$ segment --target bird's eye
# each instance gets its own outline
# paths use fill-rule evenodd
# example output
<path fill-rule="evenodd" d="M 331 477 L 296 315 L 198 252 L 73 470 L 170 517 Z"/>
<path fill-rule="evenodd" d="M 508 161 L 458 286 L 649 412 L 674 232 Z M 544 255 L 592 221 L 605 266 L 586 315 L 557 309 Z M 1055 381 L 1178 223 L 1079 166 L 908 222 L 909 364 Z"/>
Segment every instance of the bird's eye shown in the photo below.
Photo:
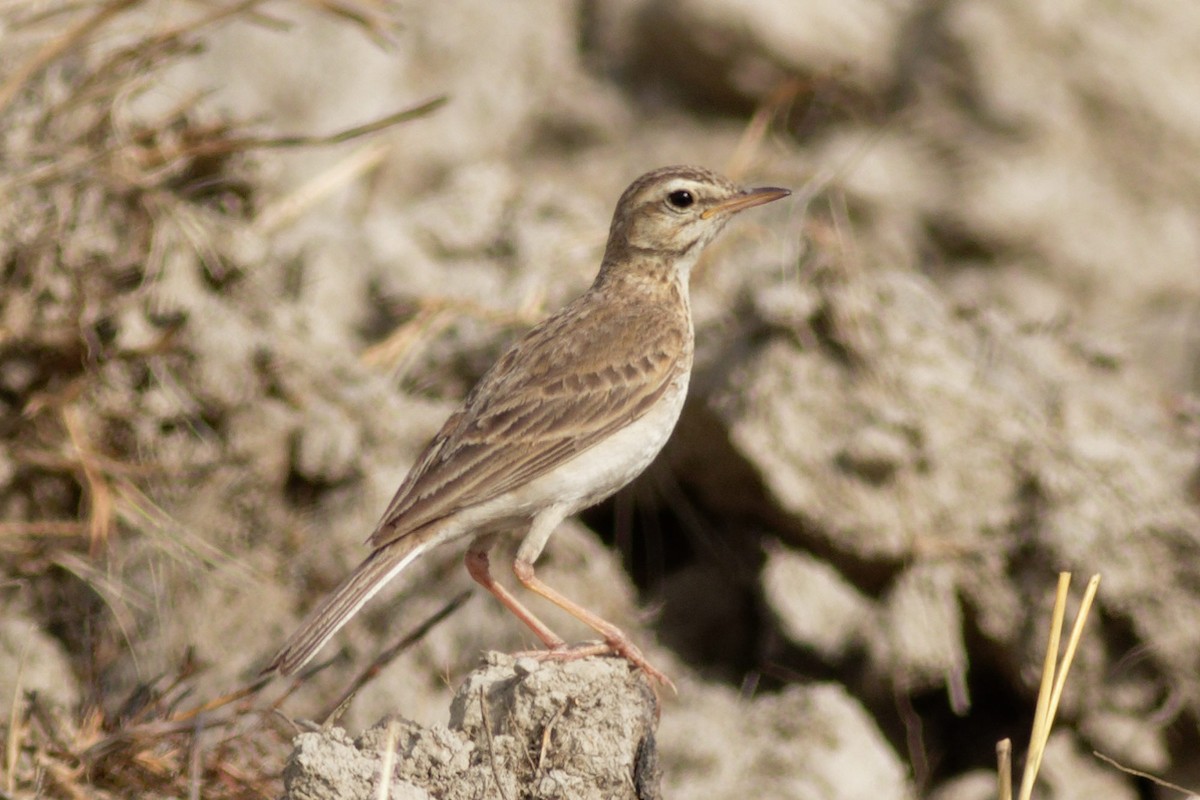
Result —
<path fill-rule="evenodd" d="M 669 203 L 674 207 L 678 209 L 684 209 L 689 207 L 696 201 L 691 192 L 684 190 L 677 190 L 670 193 L 667 198 Z"/>

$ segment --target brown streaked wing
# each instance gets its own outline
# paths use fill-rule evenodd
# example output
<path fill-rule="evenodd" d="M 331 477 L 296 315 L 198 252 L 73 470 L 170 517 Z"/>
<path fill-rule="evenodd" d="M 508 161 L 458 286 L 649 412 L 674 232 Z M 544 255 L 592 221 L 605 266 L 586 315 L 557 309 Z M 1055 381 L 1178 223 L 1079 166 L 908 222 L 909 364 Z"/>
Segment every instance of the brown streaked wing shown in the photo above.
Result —
<path fill-rule="evenodd" d="M 686 316 L 651 302 L 599 309 L 584 296 L 530 331 L 491 368 L 435 436 L 396 493 L 368 543 L 378 548 L 451 513 L 492 499 L 546 473 L 647 412 L 681 370 L 689 368 L 690 332 Z M 631 348 L 642 355 L 631 364 L 627 356 Z"/>

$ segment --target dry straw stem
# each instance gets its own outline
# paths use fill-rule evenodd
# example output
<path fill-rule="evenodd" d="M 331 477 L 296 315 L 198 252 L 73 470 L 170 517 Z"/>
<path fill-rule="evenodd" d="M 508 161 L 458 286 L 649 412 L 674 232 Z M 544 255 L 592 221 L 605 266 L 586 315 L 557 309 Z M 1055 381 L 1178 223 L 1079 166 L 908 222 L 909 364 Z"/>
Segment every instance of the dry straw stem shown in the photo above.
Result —
<path fill-rule="evenodd" d="M 35 55 L 15 70 L 0 86 L 0 114 L 5 109 L 22 88 L 58 59 L 75 51 L 97 31 L 121 14 L 143 4 L 146 0 L 109 0 L 92 13 L 47 42 Z M 394 26 L 389 10 L 395 5 L 388 0 L 304 0 L 306 4 L 326 13 L 340 17 L 358 26 L 379 43 L 392 43 L 391 30 Z M 242 0 L 216 8 L 208 14 L 155 38 L 162 40 L 197 31 L 221 20 L 237 16 L 247 16 L 265 0 Z"/>
<path fill-rule="evenodd" d="M 288 225 L 324 198 L 378 166 L 392 149 L 388 142 L 371 142 L 282 198 L 275 201 L 261 211 L 255 221 L 255 227 L 262 235 L 268 235 Z M 442 94 L 411 108 L 395 112 L 379 119 L 332 134 L 320 136 L 289 136 L 273 138 L 254 138 L 228 139 L 214 143 L 227 146 L 225 150 L 200 153 L 207 155 L 259 148 L 288 148 L 335 145 L 353 140 L 433 113 L 449 100 Z"/>
<path fill-rule="evenodd" d="M 790 79 L 781 83 L 758 107 L 747 124 L 732 155 L 725 166 L 725 174 L 735 181 L 740 181 L 755 159 L 770 128 L 772 121 L 787 110 L 806 87 L 806 83 L 798 79 Z"/>
<path fill-rule="evenodd" d="M 1000 741 L 997 745 L 998 779 L 998 797 L 1002 800 L 1011 800 L 1012 794 L 1012 745 L 1011 740 L 1006 738 Z"/>
<path fill-rule="evenodd" d="M 93 32 L 103 26 L 114 17 L 137 4 L 141 0 L 117 0 L 105 4 L 97 11 L 49 42 L 32 58 L 16 70 L 0 87 L 0 115 L 25 85 L 52 63 L 79 45 Z"/>
<path fill-rule="evenodd" d="M 143 4 L 146 0 L 110 0 L 93 13 L 50 40 L 31 58 L 15 70 L 0 87 L 0 115 L 25 86 L 56 61 L 66 55 L 77 51 L 94 34 L 121 14 Z M 180 27 L 151 37 L 139 43 L 138 49 L 155 48 L 169 41 L 173 41 L 227 18 L 244 14 L 264 0 L 242 0 L 227 6 L 219 7 L 210 13 L 197 19 L 191 20 Z"/>
<path fill-rule="evenodd" d="M 261 676 L 218 698 L 203 701 L 190 708 L 179 708 L 195 691 L 194 683 L 202 673 L 188 661 L 173 675 L 137 688 L 114 715 L 95 708 L 74 721 L 53 715 L 35 696 L 23 704 L 14 701 L 5 750 L 6 797 L 34 785 L 42 774 L 54 784 L 47 796 L 102 798 L 151 795 L 217 798 L 277 797 L 279 793 L 277 766 L 287 754 L 291 730 L 268 724 L 290 692 L 273 699 L 265 697 L 262 690 L 273 682 L 271 676 Z M 462 605 L 468 592 L 452 600 L 385 653 L 385 659 L 412 645 Z"/>
<path fill-rule="evenodd" d="M 8 730 L 7 745 L 5 749 L 5 788 L 6 796 L 11 796 L 15 793 L 17 763 L 20 751 L 23 729 L 21 722 L 21 694 L 29 643 L 27 639 L 23 648 L 14 682 Z"/>
<path fill-rule="evenodd" d="M 531 296 L 517 311 L 497 310 L 466 299 L 426 296 L 417 299 L 417 311 L 411 318 L 399 325 L 382 340 L 365 349 L 360 358 L 364 364 L 377 368 L 389 368 L 401 377 L 414 356 L 421 341 L 433 339 L 462 316 L 468 316 L 502 326 L 530 326 L 542 318 L 544 296 L 539 292 Z"/>
<path fill-rule="evenodd" d="M 262 764 L 280 762 L 288 750 L 290 735 L 263 723 L 271 718 L 257 694 L 266 681 L 204 705 L 204 713 L 174 711 L 179 702 L 194 691 L 193 682 L 198 674 L 191 664 L 183 664 L 178 674 L 138 688 L 113 715 L 94 707 L 75 720 L 53 711 L 36 695 L 27 695 L 8 730 L 8 750 L 17 749 L 16 758 L 7 757 L 6 796 L 33 796 L 79 798 L 111 798 L 141 796 L 201 796 L 208 798 L 278 797 L 278 776 Z"/>
<path fill-rule="evenodd" d="M 381 756 L 380 773 L 377 794 L 377 800 L 388 800 L 390 795 L 391 777 L 394 766 L 396 751 L 399 735 L 399 723 L 393 719 L 388 722 L 384 747 Z"/>
<path fill-rule="evenodd" d="M 0 524 L 0 547 L 28 551 L 26 574 L 52 572 L 54 581 L 87 583 L 111 612 L 111 624 L 131 637 L 131 611 L 146 601 L 139 589 L 112 577 L 98 551 L 123 545 L 122 531 L 158 537 L 172 556 L 216 563 L 227 556 L 175 520 L 145 493 L 144 481 L 161 476 L 160 465 L 138 461 L 105 437 L 105 409 L 94 401 L 103 366 L 119 359 L 138 363 L 176 351 L 172 332 L 147 349 L 121 350 L 89 337 L 104 305 L 135 298 L 140 286 L 126 284 L 123 265 L 155 265 L 163 216 L 195 199 L 183 192 L 202 182 L 246 181 L 220 156 L 249 149 L 325 145 L 363 135 L 434 110 L 441 99 L 330 136 L 263 138 L 233 136 L 234 124 L 199 125 L 188 103 L 154 122 L 123 125 L 122 108 L 167 65 L 198 47 L 205 28 L 233 19 L 272 24 L 259 10 L 262 0 L 194 0 L 176 3 L 191 19 L 126 43 L 127 22 L 136 11 L 157 6 L 145 0 L 66 1 L 56 4 L 0 3 L 0 23 L 11 57 L 0 81 L 0 115 L 6 135 L 0 154 L 0 195 L 13 199 L 0 219 L 6 246 L 1 248 L 36 294 L 49 265 L 72 291 L 51 310 L 54 324 L 0 329 L 0 345 L 36 353 L 46 378 L 20 400 L 9 456 L 31 472 L 72 479 L 82 498 L 35 509 L 42 519 L 7 519 Z M 151 796 L 236 798 L 280 796 L 278 767 L 290 749 L 291 729 L 280 725 L 259 681 L 218 699 L 198 698 L 197 666 L 187 663 L 174 674 L 137 687 L 126 699 L 96 694 L 66 713 L 23 688 L 20 674 L 11 690 L 11 713 L 0 722 L 0 793 L 3 797 L 110 798 Z M 390 0 L 303 0 L 307 5 L 357 23 L 379 37 Z M 87 259 L 62 256 L 79 249 L 69 236 L 92 236 L 85 224 L 95 217 L 109 222 L 121 234 L 108 252 L 102 235 L 86 243 Z M 35 40 L 27 53 L 18 56 L 16 39 Z M 69 60 L 66 78 L 57 65 Z"/>
<path fill-rule="evenodd" d="M 112 485 L 98 465 L 93 455 L 94 448 L 87 438 L 79 409 L 69 407 L 63 409 L 63 419 L 70 441 L 77 455 L 83 474 L 87 500 L 89 521 L 89 552 L 94 556 L 99 554 L 105 547 L 113 530 L 115 513 Z"/>
<path fill-rule="evenodd" d="M 325 198 L 379 166 L 392 149 L 390 143 L 383 141 L 372 141 L 357 150 L 286 195 L 273 201 L 262 209 L 255 219 L 254 226 L 261 235 L 269 236 L 293 223 Z"/>
<path fill-rule="evenodd" d="M 1030 800 L 1035 780 L 1039 771 L 1067 677 L 1100 582 L 1100 575 L 1093 575 L 1087 586 L 1061 661 L 1058 656 L 1071 573 L 1060 572 L 1042 678 L 1018 800 Z M 999 764 L 998 775 L 998 793 L 1001 800 L 1012 800 L 1011 761 L 1011 742 L 1005 738 L 997 746 Z"/>

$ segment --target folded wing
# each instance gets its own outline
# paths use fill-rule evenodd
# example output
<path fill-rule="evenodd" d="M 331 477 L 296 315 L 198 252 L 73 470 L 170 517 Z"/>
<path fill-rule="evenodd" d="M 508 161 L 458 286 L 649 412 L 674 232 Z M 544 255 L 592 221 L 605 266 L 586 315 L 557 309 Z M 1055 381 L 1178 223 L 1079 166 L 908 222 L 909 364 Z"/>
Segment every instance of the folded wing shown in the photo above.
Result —
<path fill-rule="evenodd" d="M 611 306 L 599 310 L 583 297 L 533 329 L 497 361 L 433 439 L 398 490 L 368 542 L 378 548 L 465 507 L 484 503 L 547 473 L 646 413 L 667 389 L 680 371 L 690 368 L 691 332 L 685 317 L 654 303 L 631 304 L 615 313 Z M 643 355 L 631 362 L 627 354 L 632 350 Z M 622 342 L 637 342 L 634 348 L 620 346 Z"/>

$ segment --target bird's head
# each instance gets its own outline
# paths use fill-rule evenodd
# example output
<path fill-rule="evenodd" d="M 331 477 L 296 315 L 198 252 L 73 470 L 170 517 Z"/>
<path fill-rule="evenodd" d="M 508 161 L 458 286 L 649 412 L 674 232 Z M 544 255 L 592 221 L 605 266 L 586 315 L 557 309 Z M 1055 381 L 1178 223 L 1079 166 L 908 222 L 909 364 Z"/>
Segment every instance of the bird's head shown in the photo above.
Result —
<path fill-rule="evenodd" d="M 731 217 L 739 211 L 789 196 L 790 190 L 771 187 L 742 189 L 724 177 L 703 168 L 684 166 L 672 166 L 649 172 L 633 182 L 622 195 L 615 209 L 605 256 L 605 264 L 634 260 L 661 259 L 673 262 L 685 275 L 704 248 L 720 231 Z"/>

